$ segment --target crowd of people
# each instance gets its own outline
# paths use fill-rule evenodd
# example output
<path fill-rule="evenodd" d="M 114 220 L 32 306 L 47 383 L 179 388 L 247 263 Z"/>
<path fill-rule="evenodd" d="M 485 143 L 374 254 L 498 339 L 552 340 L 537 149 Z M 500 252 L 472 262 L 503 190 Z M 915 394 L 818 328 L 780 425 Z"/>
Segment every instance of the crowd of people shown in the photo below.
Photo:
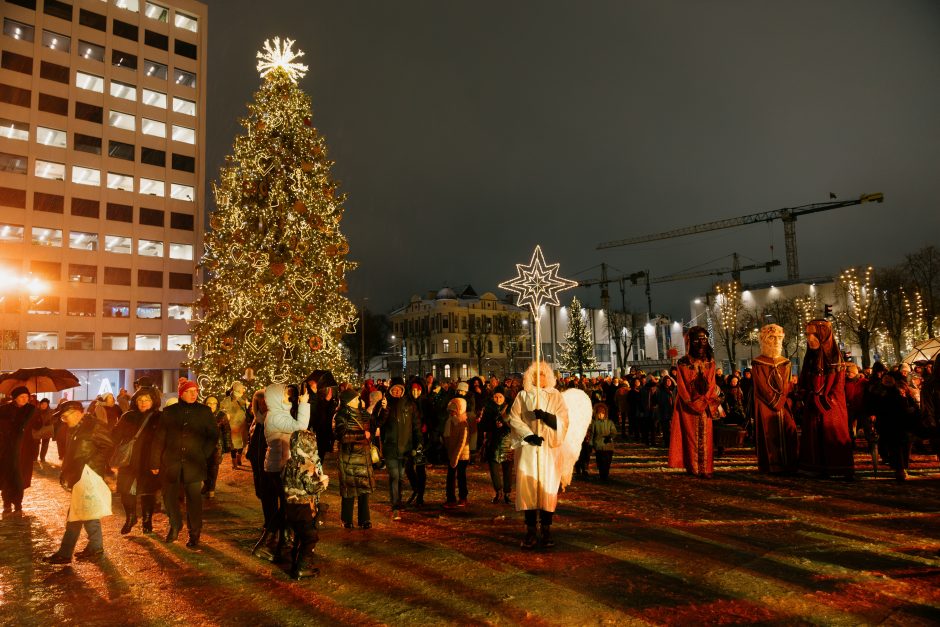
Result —
<path fill-rule="evenodd" d="M 670 369 L 648 374 L 637 369 L 622 377 L 558 377 L 545 363 L 533 364 L 523 376 L 445 382 L 431 376 L 324 385 L 313 377 L 297 385 L 272 384 L 256 390 L 251 376 L 232 382 L 223 395 L 208 394 L 187 378 L 180 378 L 177 396 L 162 404 L 163 395 L 146 377 L 136 381 L 134 394 L 104 395 L 85 408 L 81 401 L 62 401 L 56 408 L 20 386 L 0 408 L 0 486 L 5 514 L 19 512 L 35 466 L 44 467 L 50 440 L 56 439 L 61 463 L 60 482 L 72 492 L 64 536 L 58 550 L 45 558 L 52 563 L 99 559 L 104 551 L 100 517 L 111 513 L 110 498 L 100 498 L 104 478 L 116 474 L 116 489 L 125 517 L 120 533 L 153 533 L 158 494 L 167 517 L 165 542 L 174 543 L 186 526 L 189 548 L 200 547 L 203 503 L 214 498 L 220 464 L 227 458 L 235 471 L 249 465 L 264 527 L 251 553 L 273 562 L 286 561 L 294 579 L 318 574 L 309 563 L 328 509 L 319 499 L 333 476 L 338 485 L 344 529 L 371 529 L 370 504 L 378 472 L 387 475 L 391 521 L 399 521 L 405 509 L 425 507 L 429 466 L 446 468 L 444 510 L 468 507 L 468 469 L 477 466 L 490 477 L 493 504 L 514 504 L 524 517 L 523 549 L 554 546 L 551 525 L 564 470 L 559 462 L 570 419 L 561 391 L 577 387 L 590 399 L 593 414 L 573 470 L 576 478 L 590 477 L 592 455 L 600 481 L 609 481 L 615 442 L 631 441 L 647 446 L 668 448 L 668 465 L 701 477 L 712 477 L 714 459 L 725 447 L 752 443 L 761 472 L 854 477 L 853 452 L 857 436 L 870 447 L 876 470 L 879 459 L 890 465 L 899 481 L 907 478 L 912 444 L 940 445 L 937 421 L 940 387 L 934 362 L 862 369 L 841 359 L 826 320 L 807 324 L 808 350 L 799 375 L 781 354 L 782 328 L 768 324 L 761 332 L 762 353 L 744 372 L 723 373 L 714 361 L 706 329 L 695 327 L 687 333 L 687 354 Z M 86 548 L 72 556 L 82 527 L 89 538 Z"/>

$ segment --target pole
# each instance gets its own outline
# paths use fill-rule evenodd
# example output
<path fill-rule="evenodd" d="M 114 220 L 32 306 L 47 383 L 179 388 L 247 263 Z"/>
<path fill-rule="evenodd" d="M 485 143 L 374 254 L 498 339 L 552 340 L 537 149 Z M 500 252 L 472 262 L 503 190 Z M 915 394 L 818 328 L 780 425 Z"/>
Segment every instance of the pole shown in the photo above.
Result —
<path fill-rule="evenodd" d="M 360 379 L 364 381 L 365 379 L 366 368 L 365 357 L 365 310 L 364 306 L 367 299 L 364 298 L 360 310 L 360 324 L 361 328 L 360 348 Z"/>
<path fill-rule="evenodd" d="M 541 362 L 541 331 L 540 318 L 541 312 L 537 311 L 535 315 L 536 333 L 536 362 L 535 382 L 536 392 L 535 396 L 536 402 L 536 409 L 540 409 L 540 392 L 541 388 L 540 384 Z M 541 445 L 536 448 L 536 460 L 537 482 L 536 486 L 537 494 L 537 509 L 541 509 L 540 505 L 541 497 L 541 461 L 540 457 Z M 540 421 L 536 420 L 536 436 L 540 438 Z"/>

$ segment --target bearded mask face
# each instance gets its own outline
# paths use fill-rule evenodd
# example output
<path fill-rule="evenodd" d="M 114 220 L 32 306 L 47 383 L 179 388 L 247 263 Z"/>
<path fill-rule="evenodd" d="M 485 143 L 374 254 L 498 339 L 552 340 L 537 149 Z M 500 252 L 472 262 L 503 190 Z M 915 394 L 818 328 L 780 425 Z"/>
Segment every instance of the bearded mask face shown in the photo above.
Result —
<path fill-rule="evenodd" d="M 772 358 L 777 358 L 782 356 L 784 333 L 783 328 L 775 324 L 768 324 L 761 329 L 760 336 L 761 355 Z"/>

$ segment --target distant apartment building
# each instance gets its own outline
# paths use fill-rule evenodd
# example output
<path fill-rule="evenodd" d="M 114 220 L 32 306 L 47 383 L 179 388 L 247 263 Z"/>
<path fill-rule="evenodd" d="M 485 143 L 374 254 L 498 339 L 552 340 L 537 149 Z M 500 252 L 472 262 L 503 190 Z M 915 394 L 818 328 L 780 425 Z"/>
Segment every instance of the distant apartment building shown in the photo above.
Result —
<path fill-rule="evenodd" d="M 195 272 L 203 236 L 207 45 L 207 6 L 193 0 L 6 0 L 1 3 L 3 30 L 0 44 L 0 320 L 0 370 L 37 366 L 68 368 L 84 383 L 69 395 L 83 401 L 105 391 L 128 387 L 137 376 L 149 374 L 165 391 L 173 390 L 190 338 L 187 322 L 192 314 Z"/>

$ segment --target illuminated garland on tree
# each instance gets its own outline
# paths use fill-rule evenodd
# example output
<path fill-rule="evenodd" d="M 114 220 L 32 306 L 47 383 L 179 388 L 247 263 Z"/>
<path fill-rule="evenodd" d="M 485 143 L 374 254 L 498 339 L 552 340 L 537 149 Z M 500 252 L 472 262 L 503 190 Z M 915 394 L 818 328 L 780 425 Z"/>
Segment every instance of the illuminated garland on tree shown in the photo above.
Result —
<path fill-rule="evenodd" d="M 590 330 L 585 323 L 582 312 L 582 306 L 579 300 L 575 295 L 570 305 L 569 322 L 564 341 L 560 346 L 559 365 L 563 371 L 576 372 L 583 377 L 585 372 L 597 371 L 599 367 L 594 352 L 594 342 L 591 336 Z"/>
<path fill-rule="evenodd" d="M 350 380 L 354 374 L 344 355 L 341 340 L 344 333 L 355 332 L 356 308 L 341 294 L 347 291 L 345 275 L 357 265 L 347 259 L 350 247 L 339 229 L 345 199 L 332 176 L 326 143 L 311 123 L 311 100 L 295 83 L 307 67 L 295 62 L 304 53 L 291 50 L 293 41 L 276 39 L 259 54 L 258 68 L 265 80 L 241 123 L 248 133 L 238 136 L 213 189 L 216 201 L 200 265 L 208 275 L 196 308 L 189 365 L 204 391 L 222 392 L 249 367 L 253 368 L 259 384 L 298 382 L 315 369 L 331 370 L 338 381 Z"/>

